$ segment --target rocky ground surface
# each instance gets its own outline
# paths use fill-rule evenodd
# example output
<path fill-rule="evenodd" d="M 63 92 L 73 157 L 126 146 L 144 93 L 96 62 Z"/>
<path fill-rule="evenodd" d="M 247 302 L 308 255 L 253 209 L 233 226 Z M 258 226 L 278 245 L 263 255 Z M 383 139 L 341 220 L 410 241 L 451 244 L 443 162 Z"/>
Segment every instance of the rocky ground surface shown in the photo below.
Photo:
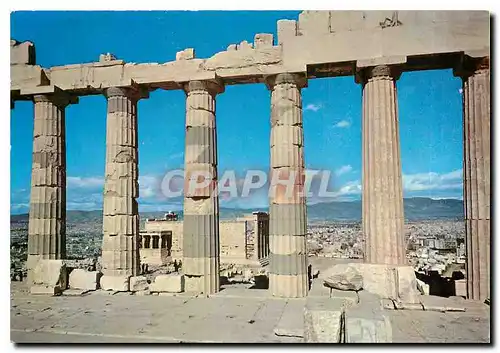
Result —
<path fill-rule="evenodd" d="M 319 278 L 314 280 L 309 297 L 305 299 L 281 299 L 270 297 L 266 289 L 250 289 L 251 284 L 224 285 L 222 291 L 210 298 L 197 297 L 187 293 L 141 296 L 97 290 L 81 296 L 59 296 L 29 295 L 25 282 L 11 282 L 11 340 L 17 343 L 39 342 L 52 343 L 165 343 L 194 342 L 257 343 L 301 343 L 308 330 L 304 323 L 304 308 L 316 302 L 329 303 L 336 298 L 350 301 L 359 307 L 363 304 L 362 292 L 331 290 L 323 286 Z M 489 307 L 481 303 L 456 298 L 447 300 L 467 309 L 465 312 L 447 312 L 416 310 L 383 310 L 384 314 L 389 318 L 392 328 L 392 341 L 408 343 L 485 343 L 490 341 L 490 320 Z"/>

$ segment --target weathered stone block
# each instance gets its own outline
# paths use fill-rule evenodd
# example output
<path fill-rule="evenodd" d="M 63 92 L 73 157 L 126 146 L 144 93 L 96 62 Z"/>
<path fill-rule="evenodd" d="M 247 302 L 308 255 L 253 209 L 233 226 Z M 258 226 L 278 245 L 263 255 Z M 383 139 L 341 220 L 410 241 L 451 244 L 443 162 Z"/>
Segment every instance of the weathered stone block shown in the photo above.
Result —
<path fill-rule="evenodd" d="M 98 280 L 99 272 L 95 271 L 87 271 L 83 269 L 75 269 L 70 272 L 69 278 L 69 287 L 73 289 L 96 290 L 98 287 Z"/>
<path fill-rule="evenodd" d="M 32 276 L 32 280 L 34 285 L 42 285 L 54 287 L 58 287 L 62 290 L 67 289 L 67 270 L 63 260 L 46 260 L 42 259 L 37 262 L 33 270 Z"/>
<path fill-rule="evenodd" d="M 136 276 L 130 278 L 130 285 L 129 289 L 134 292 L 147 290 L 149 287 L 149 283 L 147 282 L 147 278 L 144 276 Z"/>
<path fill-rule="evenodd" d="M 396 279 L 397 273 L 394 266 L 382 264 L 354 263 L 352 265 L 358 269 L 363 278 L 363 289 L 372 293 L 380 295 L 382 298 L 397 299 L 398 293 L 396 285 Z"/>
<path fill-rule="evenodd" d="M 100 63 L 107 62 L 115 61 L 117 59 L 116 56 L 111 53 L 107 52 L 109 53 L 104 53 L 99 55 L 99 61 Z"/>
<path fill-rule="evenodd" d="M 181 60 L 187 60 L 194 59 L 195 57 L 195 53 L 194 48 L 187 48 L 183 50 L 176 53 L 176 61 Z"/>
<path fill-rule="evenodd" d="M 20 43 L 14 40 L 11 40 L 10 45 L 10 61 L 11 65 L 35 65 L 35 48 L 33 43 L 27 41 Z"/>
<path fill-rule="evenodd" d="M 332 288 L 327 288 L 330 290 L 329 297 L 335 300 L 343 300 L 344 302 L 344 306 L 346 307 L 350 307 L 355 305 L 359 303 L 359 299 L 358 292 L 352 291 L 348 291 L 340 290 Z"/>
<path fill-rule="evenodd" d="M 299 15 L 298 30 L 301 35 L 313 35 L 330 34 L 330 11 L 313 11 L 307 10 L 300 13 Z"/>
<path fill-rule="evenodd" d="M 341 341 L 342 316 L 345 305 L 345 301 L 326 298 L 317 299 L 315 298 L 308 298 L 304 310 L 304 341 L 308 343 L 340 343 Z"/>
<path fill-rule="evenodd" d="M 255 35 L 254 40 L 254 48 L 256 49 L 272 47 L 273 45 L 273 36 L 272 34 L 264 33 L 260 33 Z"/>
<path fill-rule="evenodd" d="M 111 276 L 105 275 L 100 278 L 100 288 L 104 290 L 123 291 L 129 291 L 129 284 L 130 276 Z"/>
<path fill-rule="evenodd" d="M 285 20 L 278 20 L 277 23 L 278 43 L 281 44 L 287 40 L 287 39 L 291 39 L 297 36 L 297 22 L 294 20 L 289 20 L 283 19 Z"/>
<path fill-rule="evenodd" d="M 356 267 L 349 264 L 338 264 L 328 269 L 325 273 L 324 282 L 326 286 L 341 290 L 353 291 L 357 291 L 363 288 L 363 278 L 361 274 Z"/>
<path fill-rule="evenodd" d="M 237 47 L 238 50 L 244 50 L 253 49 L 253 47 L 252 43 L 249 43 L 245 40 L 239 43 Z"/>
<path fill-rule="evenodd" d="M 155 278 L 155 281 L 151 284 L 150 288 L 151 292 L 162 292 L 179 293 L 184 291 L 185 286 L 185 282 L 184 275 L 160 275 Z"/>
<path fill-rule="evenodd" d="M 413 268 L 409 266 L 396 266 L 397 275 L 397 279 L 398 297 L 401 302 L 414 304 L 419 303 L 420 294 L 417 287 L 417 283 L 415 273 Z"/>
<path fill-rule="evenodd" d="M 409 266 L 400 266 L 381 264 L 359 263 L 354 263 L 349 265 L 357 269 L 362 276 L 363 282 L 363 289 L 369 292 L 379 295 L 383 298 L 387 298 L 406 303 L 418 303 L 420 295 L 417 286 L 417 280 L 413 268 Z"/>

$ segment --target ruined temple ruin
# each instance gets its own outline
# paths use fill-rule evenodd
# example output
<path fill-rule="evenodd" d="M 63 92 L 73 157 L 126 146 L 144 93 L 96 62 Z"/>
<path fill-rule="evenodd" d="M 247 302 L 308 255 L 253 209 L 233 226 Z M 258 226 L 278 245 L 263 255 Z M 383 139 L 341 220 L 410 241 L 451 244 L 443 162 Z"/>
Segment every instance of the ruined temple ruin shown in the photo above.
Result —
<path fill-rule="evenodd" d="M 269 252 L 269 215 L 264 212 L 256 212 L 245 217 L 240 217 L 233 221 L 219 221 L 220 253 L 220 262 L 229 264 L 252 265 L 259 265 L 266 262 Z M 144 231 L 140 231 L 139 244 L 141 263 L 146 263 L 152 265 L 164 265 L 173 261 L 183 261 L 183 221 L 173 221 L 166 219 L 148 219 L 145 223 Z"/>
<path fill-rule="evenodd" d="M 209 171 L 216 178 L 217 172 L 216 97 L 224 93 L 224 86 L 242 84 L 265 84 L 270 91 L 271 129 L 270 155 L 272 173 L 287 174 L 305 170 L 301 91 L 307 87 L 308 81 L 320 77 L 351 76 L 362 86 L 363 124 L 362 130 L 363 176 L 362 206 L 363 230 L 366 238 L 365 261 L 372 264 L 404 266 L 406 262 L 403 229 L 404 221 L 396 80 L 407 71 L 451 68 L 463 81 L 464 155 L 464 190 L 467 255 L 467 297 L 484 300 L 490 296 L 490 19 L 487 11 L 303 11 L 297 20 L 280 20 L 277 24 L 277 38 L 265 33 L 255 34 L 254 43 L 243 42 L 229 45 L 227 49 L 208 58 L 196 58 L 194 47 L 177 53 L 174 61 L 162 63 L 127 63 L 110 54 L 101 55 L 95 62 L 44 68 L 36 64 L 34 43 L 11 41 L 11 107 L 20 99 L 34 102 L 34 136 L 29 231 L 28 267 L 32 281 L 39 259 L 65 259 L 65 191 L 66 185 L 65 106 L 78 103 L 78 96 L 103 95 L 107 98 L 106 153 L 102 257 L 104 281 L 119 284 L 119 288 L 140 271 L 139 240 L 138 185 L 137 102 L 154 90 L 184 90 L 186 94 L 185 167 L 187 180 L 194 171 Z M 270 200 L 269 229 L 269 292 L 272 296 L 292 298 L 308 296 L 308 263 L 306 247 L 306 199 L 298 195 L 304 179 L 298 178 L 296 192 L 290 197 L 278 196 Z M 219 201 L 212 187 L 184 193 L 183 252 L 183 270 L 187 287 L 209 295 L 219 291 L 220 238 Z"/>

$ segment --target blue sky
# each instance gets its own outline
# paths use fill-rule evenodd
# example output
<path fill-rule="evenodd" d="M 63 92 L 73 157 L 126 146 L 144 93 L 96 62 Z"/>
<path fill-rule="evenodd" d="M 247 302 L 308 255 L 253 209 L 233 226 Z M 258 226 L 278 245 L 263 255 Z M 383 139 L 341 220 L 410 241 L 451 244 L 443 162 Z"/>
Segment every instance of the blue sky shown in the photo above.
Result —
<path fill-rule="evenodd" d="M 252 43 L 255 33 L 273 33 L 276 41 L 276 21 L 280 19 L 297 19 L 299 11 L 198 12 L 16 12 L 11 14 L 11 38 L 21 41 L 28 40 L 35 42 L 37 64 L 46 67 L 96 61 L 101 53 L 110 52 L 128 62 L 165 62 L 175 60 L 175 52 L 194 46 L 197 58 L 205 58 L 226 49 L 228 45 L 246 40 Z M 420 196 L 436 198 L 462 198 L 462 142 L 461 81 L 448 70 L 403 73 L 397 84 L 399 103 L 401 148 L 404 191 L 405 197 Z M 307 88 L 303 90 L 303 114 L 306 164 L 309 169 L 326 169 L 332 172 L 332 189 L 337 192 L 337 200 L 354 200 L 360 198 L 361 163 L 361 86 L 355 83 L 353 76 L 310 80 Z M 150 98 L 139 102 L 139 132 L 140 208 L 144 211 L 182 208 L 178 201 L 165 199 L 158 188 L 166 172 L 183 165 L 185 94 L 181 91 L 156 91 L 151 93 Z M 270 93 L 263 84 L 228 86 L 217 99 L 217 122 L 219 171 L 234 169 L 239 176 L 247 169 L 259 168 L 266 171 L 269 167 Z M 105 155 L 105 134 L 106 102 L 103 96 L 81 97 L 79 104 L 68 107 L 66 113 L 67 165 L 67 209 L 101 209 Z M 33 103 L 17 102 L 11 113 L 11 213 L 25 213 L 29 208 L 29 198 L 33 126 Z M 268 203 L 264 193 L 246 200 L 226 200 L 220 205 L 239 207 L 263 207 Z"/>

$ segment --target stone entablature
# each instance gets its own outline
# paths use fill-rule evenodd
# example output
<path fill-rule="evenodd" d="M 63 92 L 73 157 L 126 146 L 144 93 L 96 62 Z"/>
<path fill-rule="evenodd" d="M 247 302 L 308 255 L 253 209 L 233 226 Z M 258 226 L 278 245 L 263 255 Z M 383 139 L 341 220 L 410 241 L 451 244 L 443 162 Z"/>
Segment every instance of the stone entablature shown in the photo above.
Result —
<path fill-rule="evenodd" d="M 226 84 L 233 84 L 253 82 L 264 82 L 266 76 L 287 72 L 307 72 L 309 77 L 347 75 L 355 74 L 356 61 L 373 62 L 372 65 L 391 64 L 395 57 L 404 59 L 407 70 L 452 67 L 455 54 L 463 53 L 476 57 L 489 55 L 490 14 L 486 11 L 303 11 L 297 20 L 280 20 L 277 24 L 278 36 L 276 46 L 272 34 L 256 33 L 253 45 L 244 41 L 237 45 L 230 45 L 226 51 L 220 52 L 207 59 L 197 59 L 193 47 L 177 53 L 175 61 L 161 63 L 126 63 L 107 53 L 108 61 L 101 57 L 98 62 L 43 68 L 34 63 L 34 44 L 28 42 L 20 43 L 11 42 L 11 69 L 11 91 L 15 99 L 23 99 L 25 88 L 52 85 L 79 95 L 100 94 L 104 88 L 130 85 L 134 83 L 146 86 L 150 89 L 180 89 L 180 83 L 196 80 L 207 80 L 219 78 Z M 391 20 L 396 25 L 387 25 Z M 433 40 L 422 40 L 423 36 Z"/>

